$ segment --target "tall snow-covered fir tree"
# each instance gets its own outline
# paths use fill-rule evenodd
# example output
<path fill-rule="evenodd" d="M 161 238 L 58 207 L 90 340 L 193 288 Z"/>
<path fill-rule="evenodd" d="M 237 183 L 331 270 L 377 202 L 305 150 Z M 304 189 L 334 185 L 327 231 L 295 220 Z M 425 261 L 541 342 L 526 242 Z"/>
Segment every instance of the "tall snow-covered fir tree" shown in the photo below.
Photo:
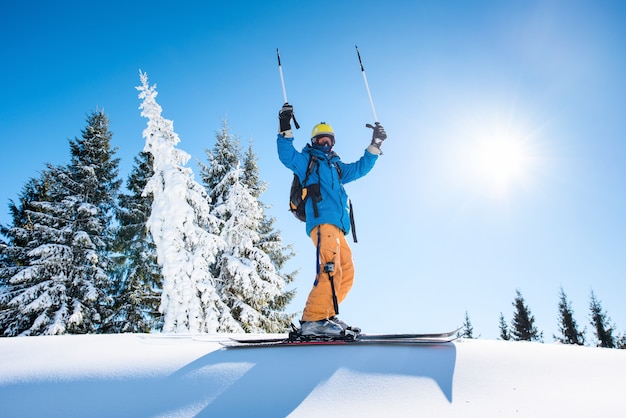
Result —
<path fill-rule="evenodd" d="M 288 327 L 292 317 L 272 308 L 272 303 L 283 296 L 285 281 L 276 269 L 269 255 L 259 247 L 260 238 L 259 229 L 263 215 L 261 206 L 249 189 L 241 180 L 240 170 L 234 170 L 223 181 L 234 184 L 230 187 L 225 202 L 216 208 L 219 214 L 228 214 L 221 234 L 226 242 L 226 250 L 221 256 L 219 268 L 219 291 L 225 303 L 229 306 L 231 315 L 235 322 L 225 320 L 220 324 L 224 332 L 284 332 Z"/>
<path fill-rule="evenodd" d="M 144 193 L 152 198 L 151 212 L 147 225 L 156 246 L 157 259 L 163 273 L 163 288 L 160 309 L 164 316 L 163 332 L 215 332 L 219 329 L 221 317 L 227 314 L 228 308 L 220 299 L 211 269 L 216 260 L 216 255 L 224 244 L 219 235 L 219 220 L 212 215 L 208 197 L 202 185 L 195 181 L 192 170 L 184 166 L 191 156 L 175 146 L 181 141 L 173 128 L 173 122 L 162 117 L 162 107 L 156 101 L 156 85 L 149 86 L 147 74 L 140 73 L 142 86 L 138 86 L 141 114 L 149 120 L 142 136 L 146 139 L 144 150 L 152 155 L 154 175 L 148 181 Z"/>
<path fill-rule="evenodd" d="M 222 221 L 221 237 L 226 241 L 226 247 L 219 255 L 214 270 L 218 279 L 220 296 L 231 310 L 231 317 L 222 317 L 221 330 L 232 332 L 281 332 L 287 329 L 293 316 L 282 312 L 293 297 L 295 290 L 285 290 L 286 285 L 293 280 L 293 274 L 282 274 L 281 269 L 290 255 L 288 247 L 283 247 L 279 233 L 273 229 L 273 220 L 265 215 L 264 206 L 258 199 L 266 187 L 260 179 L 256 158 L 251 145 L 246 154 L 241 168 L 241 157 L 238 138 L 231 134 L 228 124 L 224 121 L 221 130 L 216 133 L 216 141 L 212 150 L 207 150 L 208 165 L 199 163 L 204 185 L 211 196 L 215 213 Z"/>
<path fill-rule="evenodd" d="M 280 231 L 275 228 L 275 218 L 268 216 L 265 210 L 267 207 L 259 200 L 259 202 L 263 210 L 263 216 L 260 223 L 258 233 L 259 231 L 260 241 L 257 246 L 269 256 L 276 270 L 283 278 L 285 284 L 284 288 L 295 280 L 297 272 L 286 273 L 283 270 L 287 261 L 292 258 L 294 254 L 292 246 L 283 243 Z M 253 196 L 259 199 L 261 195 L 266 190 L 266 185 L 260 178 L 260 172 L 258 167 L 256 155 L 253 150 L 252 142 L 251 141 L 244 158 L 244 162 L 243 181 L 249 188 Z M 295 296 L 297 290 L 293 289 L 289 290 L 283 289 L 283 293 L 269 303 L 270 309 L 283 312 Z M 289 314 L 289 322 L 296 315 L 294 314 Z"/>
<path fill-rule="evenodd" d="M 228 218 L 229 214 L 220 214 L 214 209 L 224 203 L 229 188 L 234 184 L 223 181 L 228 175 L 231 179 L 230 173 L 237 168 L 240 160 L 240 154 L 238 138 L 230 133 L 230 129 L 227 120 L 223 119 L 221 129 L 215 133 L 215 143 L 213 149 L 205 149 L 208 164 L 198 161 L 201 181 L 208 195 L 212 212 L 220 219 L 220 232 L 224 224 L 224 219 Z M 216 256 L 217 261 L 212 267 L 212 272 L 215 277 L 220 276 L 221 255 L 226 249 L 222 249 Z"/>
<path fill-rule="evenodd" d="M 565 344 L 585 345 L 584 332 L 578 331 L 578 327 L 573 315 L 574 315 L 571 305 L 562 287 L 561 286 L 559 297 L 559 330 L 561 334 L 560 336 L 554 336 L 555 340 Z"/>
<path fill-rule="evenodd" d="M 119 206 L 117 213 L 119 225 L 117 231 L 114 249 L 116 256 L 117 267 L 113 273 L 114 283 L 114 312 L 107 325 L 107 332 L 148 332 L 162 329 L 163 317 L 158 310 L 160 304 L 162 284 L 162 274 L 156 258 L 156 248 L 146 226 L 150 213 L 152 202 L 151 195 L 147 196 L 142 195 L 148 181 L 153 175 L 153 159 L 150 153 L 141 152 L 135 159 L 135 164 L 127 180 L 127 188 L 130 194 L 120 193 Z"/>
<path fill-rule="evenodd" d="M 513 303 L 515 310 L 511 328 L 511 336 L 513 340 L 520 341 L 542 341 L 543 336 L 541 332 L 539 332 L 535 325 L 535 319 L 527 305 L 520 291 L 516 289 L 516 297 Z"/>
<path fill-rule="evenodd" d="M 111 223 L 120 182 L 117 178 L 118 160 L 112 158 L 115 152 L 110 146 L 111 133 L 106 115 L 101 111 L 95 111 L 87 117 L 87 126 L 82 132 L 82 137 L 70 141 L 71 162 L 66 166 L 54 167 L 49 165 L 40 182 L 35 194 L 22 195 L 27 205 L 13 211 L 26 217 L 14 217 L 14 224 L 9 230 L 10 242 L 7 248 L 14 260 L 21 258 L 21 262 L 14 263 L 1 273 L 11 275 L 5 279 L 7 284 L 0 297 L 4 309 L 0 315 L 4 335 L 29 335 L 101 332 L 103 322 L 110 314 L 111 299 L 108 294 L 110 290 L 109 270 L 112 266 L 109 253 L 113 238 Z"/>

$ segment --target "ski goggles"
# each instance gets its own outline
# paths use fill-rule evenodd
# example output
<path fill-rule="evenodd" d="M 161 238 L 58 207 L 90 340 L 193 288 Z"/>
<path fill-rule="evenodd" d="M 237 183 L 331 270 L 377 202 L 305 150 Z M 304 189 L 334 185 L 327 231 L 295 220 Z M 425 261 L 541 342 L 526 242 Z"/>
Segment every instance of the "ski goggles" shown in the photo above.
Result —
<path fill-rule="evenodd" d="M 322 134 L 315 137 L 314 138 L 314 143 L 318 144 L 319 145 L 323 145 L 334 146 L 335 142 L 334 136 L 327 134 Z"/>

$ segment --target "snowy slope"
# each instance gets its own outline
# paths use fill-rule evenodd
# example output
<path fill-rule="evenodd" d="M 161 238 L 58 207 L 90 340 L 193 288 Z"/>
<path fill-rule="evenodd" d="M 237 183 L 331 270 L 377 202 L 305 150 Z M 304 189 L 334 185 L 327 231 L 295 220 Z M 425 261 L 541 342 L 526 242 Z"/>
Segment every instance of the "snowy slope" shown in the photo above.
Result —
<path fill-rule="evenodd" d="M 71 336 L 0 338 L 0 416 L 5 417 L 114 417 L 171 417 L 175 416 L 250 417 L 309 417 L 329 415 L 340 417 L 448 416 L 479 417 L 503 416 L 540 417 L 568 416 L 572 417 L 615 416 L 624 411 L 622 399 L 626 381 L 626 351 L 550 344 L 480 340 L 463 340 L 444 346 L 415 347 L 401 346 L 332 346 L 265 348 L 226 350 L 218 344 L 226 335 L 197 336 L 124 334 Z"/>

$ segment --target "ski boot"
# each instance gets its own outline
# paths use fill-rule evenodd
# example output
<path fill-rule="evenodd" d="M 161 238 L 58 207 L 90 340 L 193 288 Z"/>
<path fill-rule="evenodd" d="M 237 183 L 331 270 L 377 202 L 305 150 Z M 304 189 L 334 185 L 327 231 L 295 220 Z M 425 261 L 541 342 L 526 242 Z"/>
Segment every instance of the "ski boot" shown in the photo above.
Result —
<path fill-rule="evenodd" d="M 323 319 L 316 321 L 305 321 L 301 323 L 300 334 L 304 337 L 329 337 L 333 338 L 340 337 L 344 335 L 344 329 L 338 324 L 334 322 L 327 319 Z"/>
<path fill-rule="evenodd" d="M 334 317 L 329 318 L 330 321 L 340 326 L 345 332 L 349 331 L 357 335 L 361 333 L 361 329 L 359 327 L 351 326 L 346 323 L 340 319 L 336 316 L 332 316 Z"/>

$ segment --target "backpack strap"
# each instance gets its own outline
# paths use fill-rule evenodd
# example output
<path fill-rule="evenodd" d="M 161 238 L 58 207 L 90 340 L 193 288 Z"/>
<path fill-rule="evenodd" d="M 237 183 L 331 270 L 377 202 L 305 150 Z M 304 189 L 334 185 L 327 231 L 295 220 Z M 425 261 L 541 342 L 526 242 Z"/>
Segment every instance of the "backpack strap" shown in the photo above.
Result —
<path fill-rule="evenodd" d="M 302 188 L 306 187 L 306 183 L 307 183 L 311 173 L 312 173 L 314 167 L 317 162 L 317 157 L 311 154 L 309 154 L 309 161 L 305 175 L 304 179 L 302 182 Z"/>
<path fill-rule="evenodd" d="M 315 217 L 319 217 L 319 213 L 317 203 L 321 200 L 320 189 L 319 183 L 315 184 L 307 185 L 310 175 L 315 167 L 317 167 L 317 173 L 319 178 L 319 169 L 318 158 L 310 153 L 309 156 L 309 161 L 306 172 L 305 177 L 301 184 L 303 191 L 306 190 L 306 196 L 304 199 L 312 198 L 312 202 L 314 214 Z"/>
<path fill-rule="evenodd" d="M 335 160 L 334 164 L 337 170 L 339 179 L 341 179 L 342 175 L 342 171 L 340 166 L 338 162 L 336 161 Z"/>

